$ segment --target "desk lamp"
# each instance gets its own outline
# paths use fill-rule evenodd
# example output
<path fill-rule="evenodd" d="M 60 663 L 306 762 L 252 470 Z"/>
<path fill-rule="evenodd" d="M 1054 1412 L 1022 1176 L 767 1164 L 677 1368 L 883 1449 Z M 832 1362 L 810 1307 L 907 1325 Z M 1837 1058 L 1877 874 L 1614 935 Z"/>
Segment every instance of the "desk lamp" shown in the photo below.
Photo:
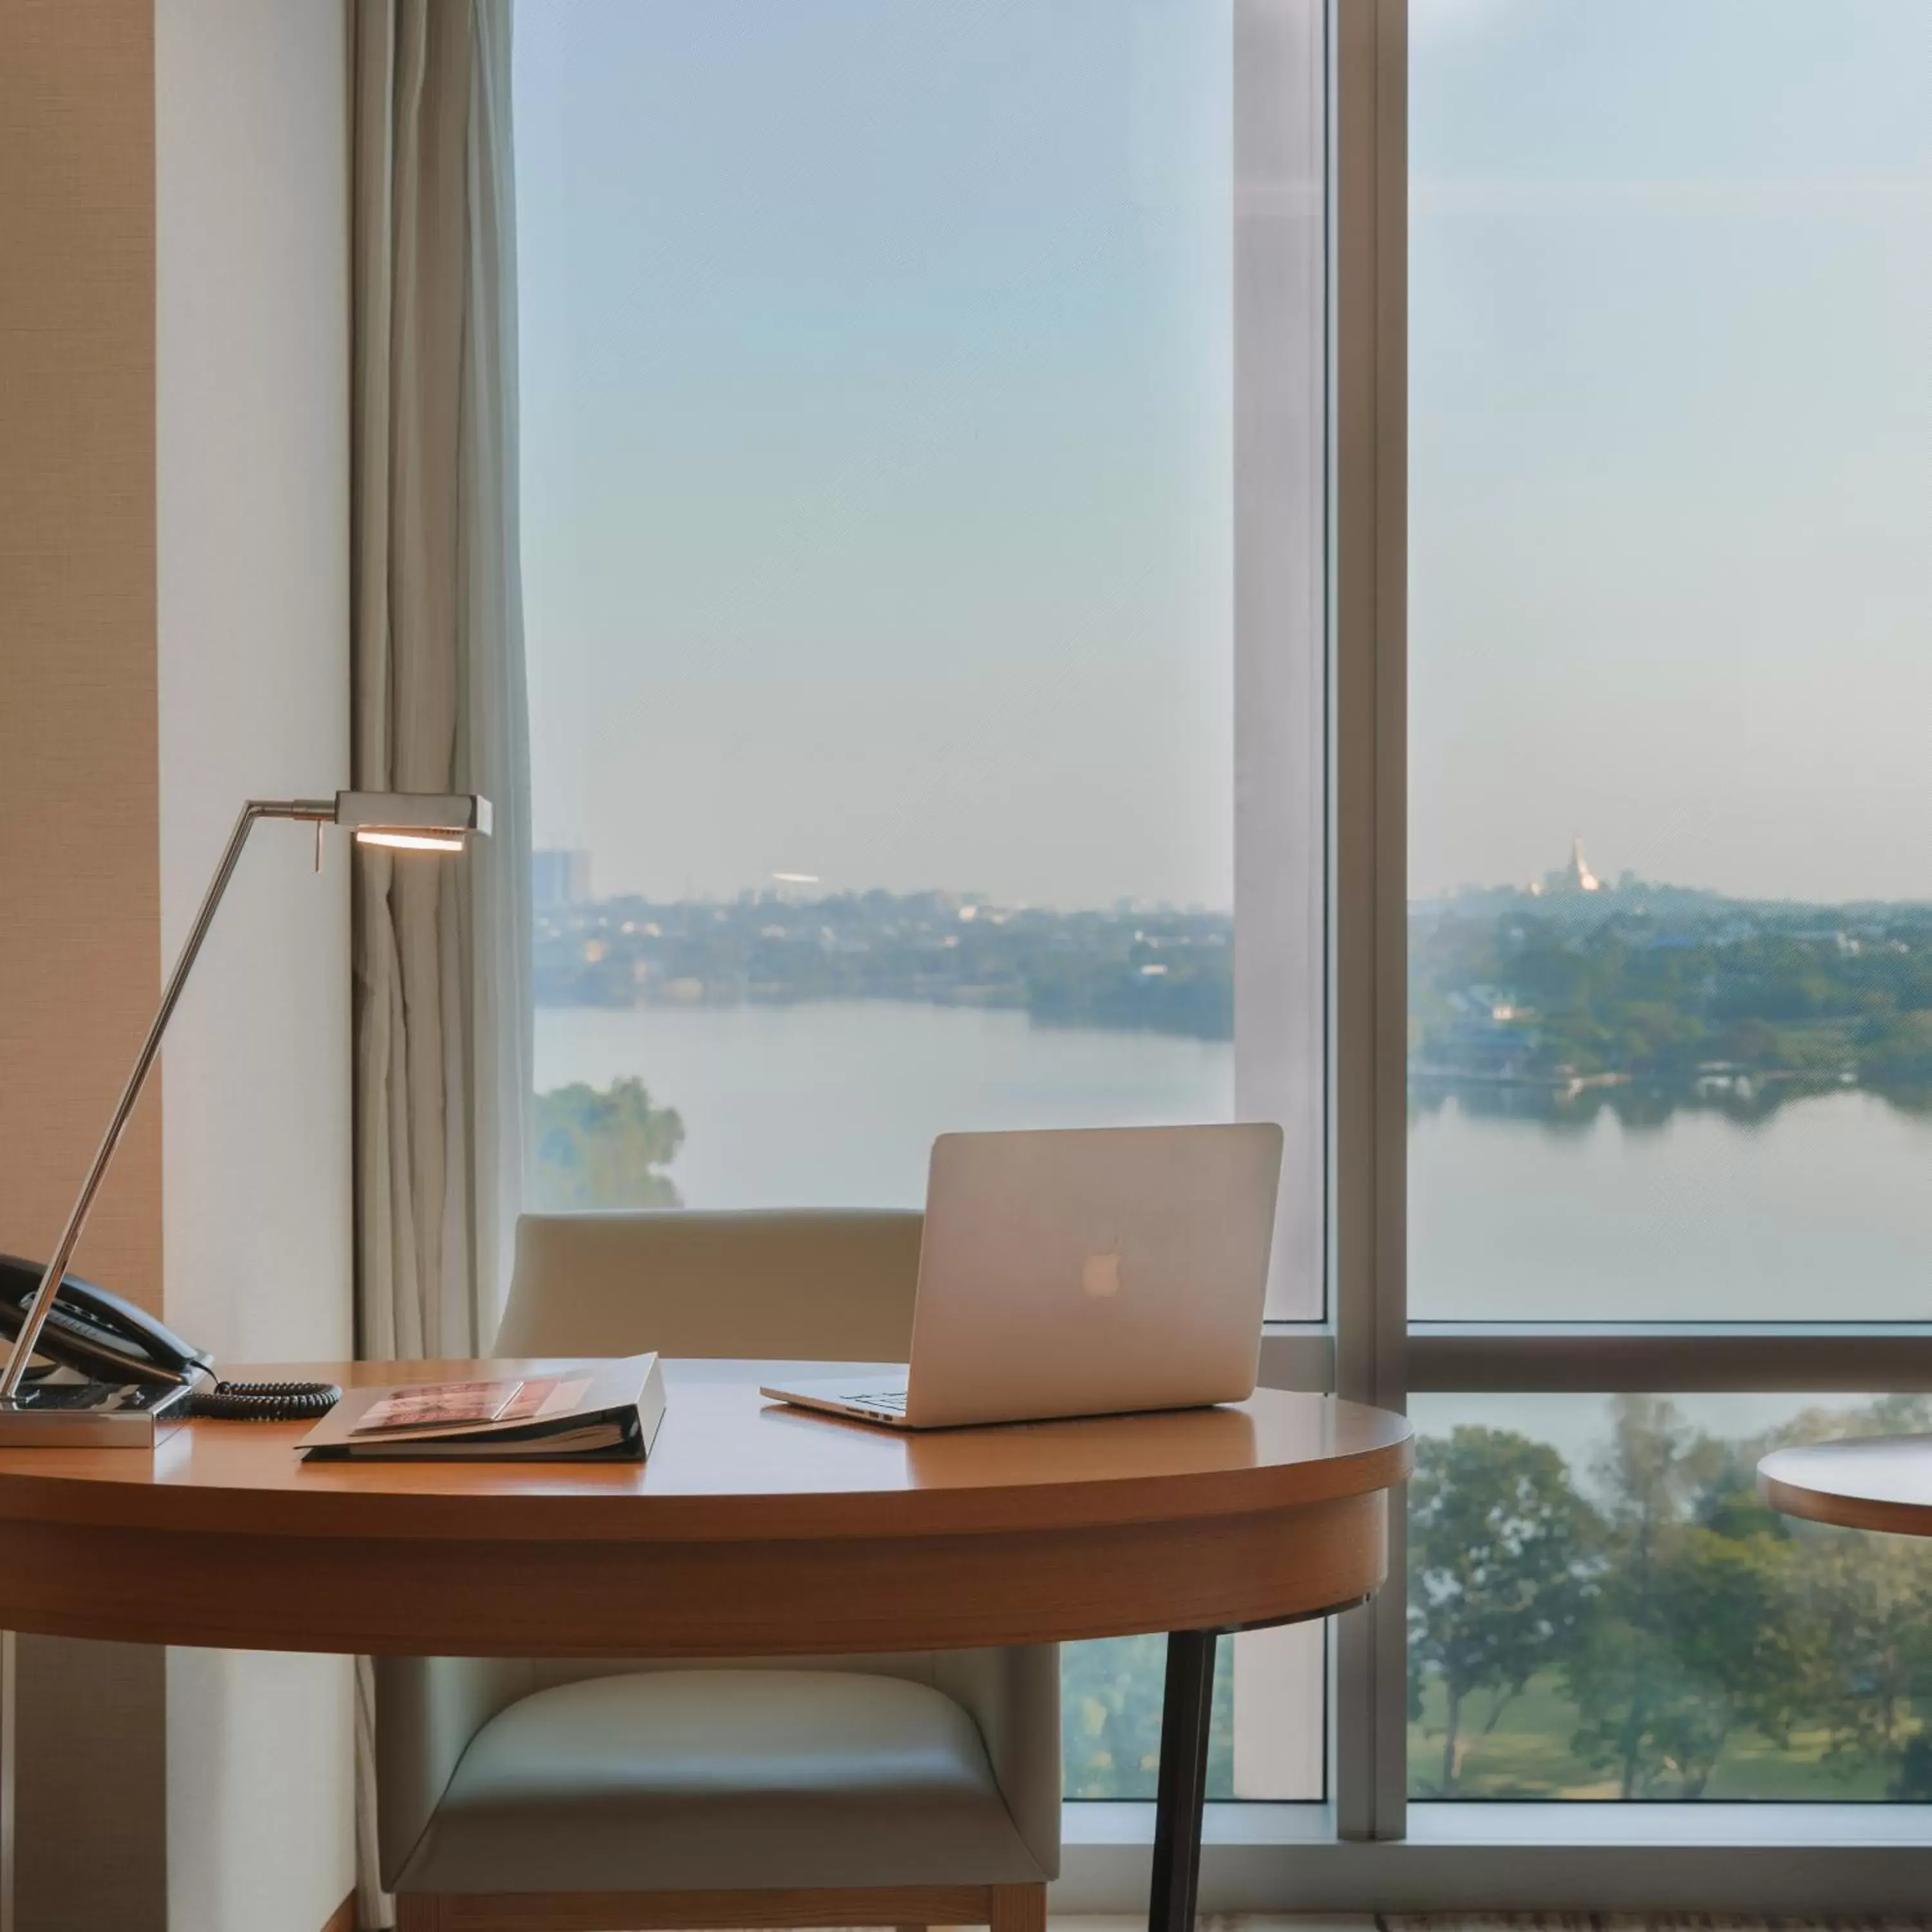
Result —
<path fill-rule="evenodd" d="M 104 1382 L 25 1388 L 26 1371 L 99 1189 L 158 1054 L 166 1030 L 250 833 L 262 819 L 296 820 L 315 825 L 318 867 L 325 826 L 349 830 L 358 843 L 415 852 L 453 854 L 491 829 L 490 801 L 476 795 L 344 791 L 330 800 L 250 801 L 244 805 L 161 997 L 160 1003 L 60 1238 L 24 1313 L 10 1355 L 0 1373 L 0 1446 L 152 1447 L 158 1424 L 184 1418 L 195 1396 L 191 1386 L 120 1385 Z"/>

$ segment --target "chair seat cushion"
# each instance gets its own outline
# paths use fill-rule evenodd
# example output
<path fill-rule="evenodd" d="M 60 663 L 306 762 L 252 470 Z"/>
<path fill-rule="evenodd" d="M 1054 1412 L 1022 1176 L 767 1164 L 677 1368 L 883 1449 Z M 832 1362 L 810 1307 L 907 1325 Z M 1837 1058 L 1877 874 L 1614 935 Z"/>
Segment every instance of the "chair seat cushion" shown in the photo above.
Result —
<path fill-rule="evenodd" d="M 1029 1882 L 1045 1876 L 1020 1839 L 992 1776 L 977 1728 L 961 1706 L 928 1684 L 846 1672 L 662 1670 L 579 1682 L 536 1693 L 500 1712 L 472 1738 L 400 1881 L 401 1891 L 481 1892 L 693 1890 Z"/>

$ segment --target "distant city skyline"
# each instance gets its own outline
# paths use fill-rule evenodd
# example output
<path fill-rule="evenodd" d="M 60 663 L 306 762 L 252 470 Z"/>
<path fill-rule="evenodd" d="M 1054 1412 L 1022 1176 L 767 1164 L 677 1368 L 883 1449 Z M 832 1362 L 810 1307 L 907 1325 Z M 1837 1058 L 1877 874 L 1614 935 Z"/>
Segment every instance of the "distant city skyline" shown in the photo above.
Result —
<path fill-rule="evenodd" d="M 724 896 L 781 871 L 902 891 L 942 884 L 1038 905 L 1228 904 L 1233 890 L 1228 10 L 1225 1 L 586 0 L 519 10 L 517 79 L 526 566 L 536 830 L 544 844 L 592 850 L 600 891 Z M 1417 0 L 1412 13 L 1411 894 L 1528 880 L 1580 830 L 1604 869 L 1746 897 L 1932 898 L 1932 550 L 1922 537 L 1932 501 L 1932 112 L 1916 0 Z"/>
<path fill-rule="evenodd" d="M 778 872 L 718 890 L 700 890 L 692 884 L 676 892 L 659 894 L 629 887 L 592 892 L 588 885 L 594 874 L 594 856 L 583 848 L 538 848 L 533 852 L 534 902 L 538 913 L 571 904 L 601 904 L 637 896 L 654 903 L 734 904 L 764 898 L 800 904 L 880 892 L 899 896 L 937 895 L 970 904 L 976 902 L 1004 910 L 1204 914 L 1232 918 L 1232 906 L 1156 900 L 1138 895 L 1123 895 L 1108 902 L 1054 902 L 1006 898 L 980 887 L 935 880 L 909 887 Z M 1622 891 L 1646 890 L 1714 894 L 1718 897 L 1834 906 L 1864 903 L 1932 904 L 1932 892 L 1807 898 L 1789 894 L 1732 895 L 1701 880 L 1644 877 L 1628 866 L 1597 871 L 1579 834 L 1572 837 L 1568 860 L 1525 878 L 1465 880 L 1432 894 L 1411 893 L 1411 902 L 1418 906 L 1461 896 L 1519 891 L 1533 897 L 1603 893 L 1607 913 Z"/>

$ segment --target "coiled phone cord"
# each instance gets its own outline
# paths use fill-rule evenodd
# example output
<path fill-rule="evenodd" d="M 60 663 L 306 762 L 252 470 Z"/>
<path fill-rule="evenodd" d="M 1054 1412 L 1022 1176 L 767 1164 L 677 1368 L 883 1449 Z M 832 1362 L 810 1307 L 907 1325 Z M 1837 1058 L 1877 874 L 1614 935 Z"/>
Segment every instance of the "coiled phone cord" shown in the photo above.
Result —
<path fill-rule="evenodd" d="M 194 1418 L 284 1421 L 316 1420 L 326 1415 L 340 1400 L 343 1391 L 338 1384 L 319 1383 L 249 1383 L 218 1381 L 212 1389 L 198 1392 L 190 1399 L 190 1413 Z"/>

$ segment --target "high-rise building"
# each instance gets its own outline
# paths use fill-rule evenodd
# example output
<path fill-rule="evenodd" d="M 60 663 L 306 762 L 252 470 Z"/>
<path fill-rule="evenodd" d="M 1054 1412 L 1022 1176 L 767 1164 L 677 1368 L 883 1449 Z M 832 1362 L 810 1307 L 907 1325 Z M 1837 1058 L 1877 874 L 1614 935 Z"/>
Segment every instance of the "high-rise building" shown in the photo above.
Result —
<path fill-rule="evenodd" d="M 532 890 L 533 908 L 540 911 L 587 903 L 591 897 L 590 854 L 579 848 L 540 848 L 532 851 Z"/>

